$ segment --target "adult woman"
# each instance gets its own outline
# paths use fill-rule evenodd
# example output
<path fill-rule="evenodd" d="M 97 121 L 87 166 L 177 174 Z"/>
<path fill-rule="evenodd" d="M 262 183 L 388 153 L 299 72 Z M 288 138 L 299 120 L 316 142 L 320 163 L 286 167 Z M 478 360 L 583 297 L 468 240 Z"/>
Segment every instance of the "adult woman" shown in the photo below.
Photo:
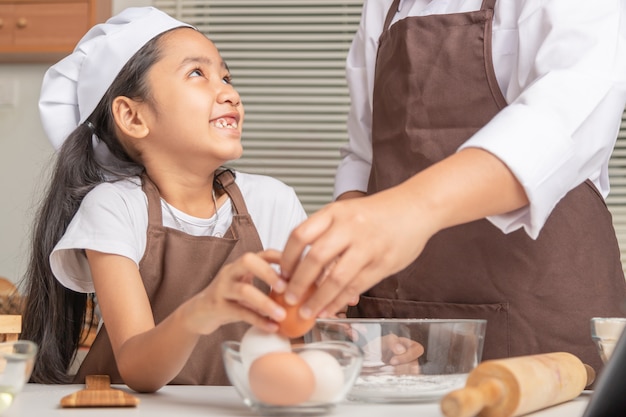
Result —
<path fill-rule="evenodd" d="M 284 275 L 292 278 L 285 299 L 295 303 L 307 286 L 322 274 L 326 277 L 317 291 L 302 307 L 302 316 L 336 310 L 356 295 L 367 290 L 351 315 L 433 317 L 476 317 L 489 319 L 484 357 L 491 358 L 558 350 L 569 350 L 596 367 L 602 366 L 587 333 L 589 318 L 594 315 L 621 315 L 626 289 L 611 217 L 602 198 L 608 193 L 608 160 L 615 141 L 626 98 L 626 30 L 623 25 L 626 6 L 618 0 L 604 2 L 591 10 L 584 3 L 561 0 L 541 1 L 390 1 L 365 3 L 361 24 L 347 60 L 352 104 L 349 124 L 350 140 L 338 171 L 336 192 L 341 200 L 315 214 L 292 234 L 281 264 Z M 301 252 L 310 244 L 309 251 L 300 261 Z M 360 199 L 347 199 L 365 193 L 370 195 Z"/>

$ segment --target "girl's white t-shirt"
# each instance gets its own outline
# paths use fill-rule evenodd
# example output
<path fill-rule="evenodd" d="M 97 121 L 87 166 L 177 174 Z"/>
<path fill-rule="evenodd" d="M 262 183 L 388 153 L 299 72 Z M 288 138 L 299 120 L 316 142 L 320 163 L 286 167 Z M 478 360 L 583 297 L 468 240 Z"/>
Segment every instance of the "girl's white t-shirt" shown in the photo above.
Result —
<path fill-rule="evenodd" d="M 138 265 L 145 251 L 148 221 L 147 197 L 141 188 L 140 177 L 115 182 L 99 184 L 86 195 L 65 233 L 50 255 L 51 268 L 58 281 L 66 287 L 77 292 L 89 293 L 95 292 L 90 271 L 84 249 L 124 256 L 132 260 Z M 236 183 L 240 189 L 264 248 L 282 250 L 292 230 L 306 218 L 306 214 L 295 192 L 292 188 L 272 177 L 236 172 Z M 217 218 L 204 219 L 190 216 L 170 206 L 186 232 L 193 235 L 206 235 L 223 236 L 232 222 L 233 208 L 230 199 L 219 208 Z M 162 200 L 163 225 L 181 230 L 172 216 Z"/>

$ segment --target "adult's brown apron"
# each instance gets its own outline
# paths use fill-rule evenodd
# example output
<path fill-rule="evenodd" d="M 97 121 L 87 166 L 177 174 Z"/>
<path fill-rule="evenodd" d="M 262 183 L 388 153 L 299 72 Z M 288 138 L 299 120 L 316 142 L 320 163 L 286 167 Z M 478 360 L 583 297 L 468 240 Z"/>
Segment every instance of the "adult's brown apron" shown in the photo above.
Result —
<path fill-rule="evenodd" d="M 363 295 L 358 305 L 348 310 L 348 315 L 358 317 L 476 318 L 488 319 L 483 358 L 488 359 L 555 351 L 569 351 L 598 370 L 602 364 L 590 338 L 589 319 L 593 316 L 622 316 L 626 290 L 618 246 L 610 215 L 603 199 L 588 180 L 568 193 L 556 207 L 536 240 L 530 239 L 522 229 L 506 235 L 484 219 L 444 230 L 433 236 L 418 259 L 404 270 L 384 280 Z M 484 0 L 480 11 L 406 18 L 389 27 L 399 2 L 395 0 L 388 14 L 379 44 L 374 87 L 372 139 L 373 157 L 368 194 L 392 187 L 451 154 L 507 104 L 496 80 L 491 57 L 492 18 L 495 0 Z"/>
<path fill-rule="evenodd" d="M 231 199 L 235 212 L 231 226 L 223 238 L 208 236 L 194 236 L 163 226 L 160 196 L 156 187 L 146 175 L 142 177 L 143 188 L 148 200 L 148 225 L 146 249 L 139 266 L 141 275 L 152 307 L 155 323 L 159 323 L 184 302 L 208 286 L 223 264 L 234 260 L 245 252 L 256 252 L 262 250 L 262 244 L 233 175 L 229 170 L 223 170 L 216 178 L 216 187 L 223 187 Z M 225 340 L 240 340 L 248 326 L 241 322 L 223 326 L 209 335 L 202 336 L 183 369 L 169 384 L 229 385 L 223 366 L 220 344 Z M 73 383 L 84 383 L 85 375 L 98 374 L 109 374 L 113 383 L 123 383 L 118 370 L 106 329 L 103 325 L 97 335 L 75 378 Z"/>

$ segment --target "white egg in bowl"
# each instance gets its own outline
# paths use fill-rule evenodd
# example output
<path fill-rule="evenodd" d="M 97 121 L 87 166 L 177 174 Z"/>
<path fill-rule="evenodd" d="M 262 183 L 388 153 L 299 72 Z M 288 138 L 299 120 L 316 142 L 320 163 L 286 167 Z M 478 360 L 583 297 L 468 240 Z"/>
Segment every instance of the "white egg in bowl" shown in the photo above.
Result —
<path fill-rule="evenodd" d="M 325 414 L 345 399 L 361 370 L 363 354 L 360 348 L 352 342 L 338 341 L 318 342 L 292 345 L 290 350 L 281 349 L 261 354 L 251 359 L 247 357 L 242 362 L 241 343 L 233 340 L 222 343 L 223 359 L 226 372 L 231 383 L 242 398 L 245 404 L 260 415 L 287 415 L 292 416 Z"/>

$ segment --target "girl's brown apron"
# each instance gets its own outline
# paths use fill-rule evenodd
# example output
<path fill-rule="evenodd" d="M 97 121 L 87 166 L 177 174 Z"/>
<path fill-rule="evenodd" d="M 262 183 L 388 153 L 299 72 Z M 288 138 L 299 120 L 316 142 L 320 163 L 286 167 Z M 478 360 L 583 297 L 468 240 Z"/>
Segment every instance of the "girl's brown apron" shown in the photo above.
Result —
<path fill-rule="evenodd" d="M 553 351 L 569 351 L 598 370 L 602 364 L 591 340 L 589 319 L 594 316 L 622 316 L 626 290 L 618 246 L 609 211 L 595 187 L 588 181 L 571 191 L 558 203 L 536 241 L 529 238 L 522 229 L 506 235 L 485 219 L 440 231 L 430 240 L 420 257 L 404 270 L 386 279 L 363 295 L 359 305 L 348 310 L 349 316 L 437 318 L 480 318 L 488 320 L 483 359 L 497 358 Z M 484 0 L 480 11 L 406 18 L 389 27 L 399 3 L 395 0 L 387 16 L 378 51 L 374 88 L 372 142 L 374 155 L 368 191 L 374 193 L 396 185 L 452 153 L 507 104 L 496 81 L 491 55 L 492 18 L 495 0 Z"/>
<path fill-rule="evenodd" d="M 216 178 L 216 187 L 223 187 L 231 199 L 235 212 L 232 223 L 224 238 L 208 236 L 194 236 L 163 226 L 159 191 L 145 174 L 142 179 L 144 191 L 148 199 L 148 225 L 146 251 L 139 265 L 140 271 L 153 311 L 155 323 L 161 322 L 181 304 L 208 286 L 223 265 L 234 260 L 246 252 L 256 252 L 262 250 L 262 244 L 239 189 L 234 181 L 233 172 L 224 169 Z M 220 345 L 223 340 L 240 340 L 248 326 L 242 323 L 235 323 L 221 327 L 210 335 L 201 337 L 185 366 L 169 384 L 220 385 L 229 385 L 223 366 Z M 118 371 L 106 329 L 103 324 L 73 382 L 83 383 L 86 375 L 97 374 L 109 374 L 113 383 L 123 383 Z"/>

